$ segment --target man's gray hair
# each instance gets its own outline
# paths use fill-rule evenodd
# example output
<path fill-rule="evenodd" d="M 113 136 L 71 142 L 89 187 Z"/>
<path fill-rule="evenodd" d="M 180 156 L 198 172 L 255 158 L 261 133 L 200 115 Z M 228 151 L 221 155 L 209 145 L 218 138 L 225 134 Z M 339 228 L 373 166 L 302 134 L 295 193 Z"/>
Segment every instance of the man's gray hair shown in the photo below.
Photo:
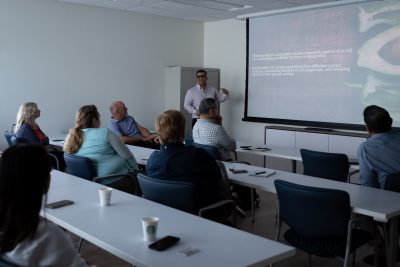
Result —
<path fill-rule="evenodd" d="M 199 106 L 199 115 L 209 114 L 210 110 L 214 110 L 218 108 L 217 102 L 215 99 L 211 98 L 206 98 L 202 100 Z"/>

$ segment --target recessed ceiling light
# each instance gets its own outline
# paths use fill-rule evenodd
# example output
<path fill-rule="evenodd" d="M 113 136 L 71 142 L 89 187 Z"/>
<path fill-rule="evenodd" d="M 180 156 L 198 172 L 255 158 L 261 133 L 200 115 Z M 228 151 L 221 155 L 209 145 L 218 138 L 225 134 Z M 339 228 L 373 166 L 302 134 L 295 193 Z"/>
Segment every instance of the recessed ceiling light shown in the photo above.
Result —
<path fill-rule="evenodd" d="M 252 6 L 246 5 L 242 7 L 234 7 L 228 10 L 229 12 L 245 9 L 254 7 Z"/>

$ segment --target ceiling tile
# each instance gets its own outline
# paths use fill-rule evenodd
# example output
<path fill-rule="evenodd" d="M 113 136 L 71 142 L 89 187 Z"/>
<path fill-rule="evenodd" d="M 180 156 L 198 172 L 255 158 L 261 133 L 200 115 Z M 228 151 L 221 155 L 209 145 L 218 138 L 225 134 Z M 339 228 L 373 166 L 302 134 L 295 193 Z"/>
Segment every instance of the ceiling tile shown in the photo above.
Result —
<path fill-rule="evenodd" d="M 330 2 L 336 2 L 329 0 L 59 0 L 57 1 L 97 6 L 107 8 L 111 8 L 143 13 L 177 18 L 198 21 L 213 21 L 234 18 L 239 15 L 289 8 L 305 5 Z M 241 8 L 247 6 L 247 8 Z"/>

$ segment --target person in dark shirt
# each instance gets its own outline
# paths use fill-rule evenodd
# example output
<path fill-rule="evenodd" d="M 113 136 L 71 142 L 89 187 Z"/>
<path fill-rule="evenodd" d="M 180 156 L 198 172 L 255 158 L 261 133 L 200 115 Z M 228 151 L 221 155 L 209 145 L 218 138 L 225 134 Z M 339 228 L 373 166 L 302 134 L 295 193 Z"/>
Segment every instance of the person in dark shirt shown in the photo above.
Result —
<path fill-rule="evenodd" d="M 40 212 L 47 199 L 46 195 L 50 186 L 51 168 L 47 151 L 39 144 L 17 144 L 5 150 L 1 157 L 0 174 L 0 258 L 14 264 L 1 264 L 1 266 L 30 266 L 87 267 L 86 263 L 80 258 L 69 238 L 60 227 L 40 216 Z"/>
<path fill-rule="evenodd" d="M 389 174 L 396 173 L 400 173 L 400 131 L 391 128 L 393 120 L 385 109 L 375 105 L 367 106 L 363 112 L 365 125 L 370 138 L 359 146 L 358 155 L 360 174 L 360 181 L 362 185 L 384 189 L 386 183 L 386 179 Z"/>
<path fill-rule="evenodd" d="M 200 202 L 202 207 L 206 206 L 221 200 L 228 199 L 228 193 L 227 186 L 224 181 L 219 167 L 213 158 L 203 149 L 192 146 L 187 146 L 183 145 L 185 125 L 185 118 L 181 112 L 174 110 L 169 110 L 159 115 L 155 123 L 155 127 L 160 137 L 161 146 L 159 151 L 153 152 L 146 165 L 147 175 L 153 178 L 158 179 L 178 181 L 187 181 L 195 184 L 199 192 Z"/>

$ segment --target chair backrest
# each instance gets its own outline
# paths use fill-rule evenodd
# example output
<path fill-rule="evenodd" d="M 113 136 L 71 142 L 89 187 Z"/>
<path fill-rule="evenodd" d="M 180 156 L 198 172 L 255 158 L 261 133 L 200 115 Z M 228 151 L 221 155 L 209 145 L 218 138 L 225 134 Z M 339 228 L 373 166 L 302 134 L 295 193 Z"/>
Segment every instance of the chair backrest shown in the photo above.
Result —
<path fill-rule="evenodd" d="M 50 152 L 48 154 L 50 159 L 51 165 L 53 169 L 60 170 L 60 164 L 58 159 L 56 155 Z"/>
<path fill-rule="evenodd" d="M 21 266 L 10 262 L 6 260 L 1 257 L 0 258 L 0 267 L 18 267 Z"/>
<path fill-rule="evenodd" d="M 193 143 L 193 146 L 204 149 L 207 153 L 215 159 L 217 160 L 221 160 L 221 156 L 218 150 L 215 146 L 201 144 L 195 143 Z"/>
<path fill-rule="evenodd" d="M 224 164 L 221 161 L 217 160 L 216 161 L 216 162 L 219 167 L 223 178 L 225 182 L 229 185 L 230 182 L 229 177 L 229 176 L 226 169 Z"/>
<path fill-rule="evenodd" d="M 14 143 L 12 136 L 13 138 L 15 134 L 14 133 L 9 131 L 5 131 L 4 134 L 5 137 L 9 146 L 12 146 Z"/>
<path fill-rule="evenodd" d="M 228 199 L 232 199 L 232 194 L 231 187 L 230 183 L 229 176 L 226 169 L 224 164 L 221 161 L 217 160 L 216 161 L 216 162 L 220 169 L 222 176 L 224 180 L 226 194 L 228 197 Z"/>
<path fill-rule="evenodd" d="M 347 155 L 343 154 L 335 153 L 330 153 L 315 151 L 304 149 L 300 149 L 301 154 L 304 168 L 304 175 L 306 175 L 323 178 L 345 182 L 348 178 L 349 168 L 349 164 Z"/>
<path fill-rule="evenodd" d="M 190 146 L 193 145 L 194 141 L 192 136 L 187 136 L 184 138 L 184 142 L 186 146 Z"/>
<path fill-rule="evenodd" d="M 95 176 L 96 178 L 96 172 L 89 158 L 81 156 L 71 154 L 67 153 L 64 153 L 64 159 L 66 163 L 67 167 L 67 171 L 68 173 L 76 176 L 82 178 L 92 181 Z"/>
<path fill-rule="evenodd" d="M 195 187 L 195 185 L 189 182 L 175 181 L 155 179 L 147 176 L 143 174 L 139 173 L 137 176 L 140 187 L 143 193 L 144 198 L 164 205 L 197 215 L 200 208 L 199 205 L 198 193 Z"/>
<path fill-rule="evenodd" d="M 279 217 L 292 229 L 302 236 L 310 238 L 333 237 L 338 236 L 345 237 L 347 233 L 348 222 L 350 218 L 350 198 L 347 192 L 331 189 L 318 188 L 300 185 L 280 180 L 274 181 L 279 203 Z"/>
<path fill-rule="evenodd" d="M 385 190 L 393 191 L 396 192 L 400 192 L 400 173 L 395 173 L 393 174 L 389 174 L 386 179 L 385 186 Z"/>

